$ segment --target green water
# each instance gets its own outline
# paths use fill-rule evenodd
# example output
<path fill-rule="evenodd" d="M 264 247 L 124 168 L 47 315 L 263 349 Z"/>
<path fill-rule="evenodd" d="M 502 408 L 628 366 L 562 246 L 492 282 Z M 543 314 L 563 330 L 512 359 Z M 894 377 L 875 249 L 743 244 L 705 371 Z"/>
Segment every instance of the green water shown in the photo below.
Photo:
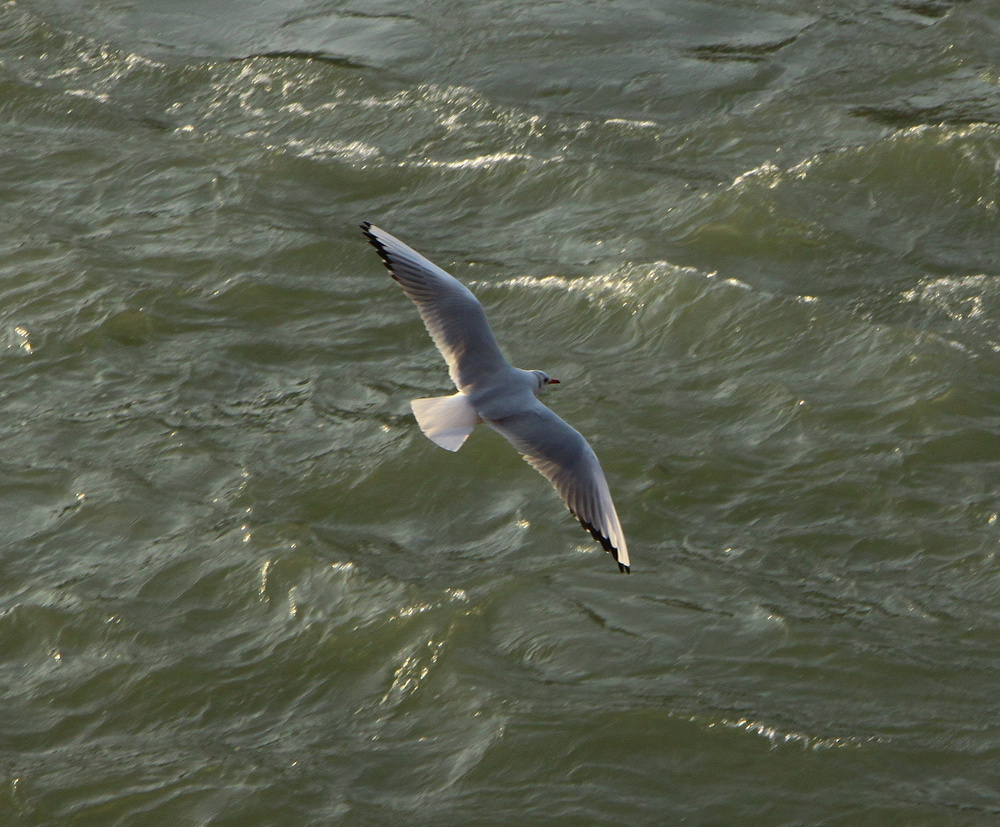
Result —
<path fill-rule="evenodd" d="M 1000 332 L 1000 12 L 988 2 L 865 2 L 401 3 L 10 0 L 0 5 L 0 734 L 0 825 L 562 824 L 979 825 L 1000 819 Z M 417 430 L 408 400 L 452 392 L 446 369 L 415 312 L 356 228 L 365 219 L 399 236 L 474 288 L 511 362 L 559 377 L 545 402 L 590 439 L 606 471 L 633 557 L 628 578 L 567 513 L 550 487 L 494 433 L 480 428 L 457 455 L 438 449 Z"/>

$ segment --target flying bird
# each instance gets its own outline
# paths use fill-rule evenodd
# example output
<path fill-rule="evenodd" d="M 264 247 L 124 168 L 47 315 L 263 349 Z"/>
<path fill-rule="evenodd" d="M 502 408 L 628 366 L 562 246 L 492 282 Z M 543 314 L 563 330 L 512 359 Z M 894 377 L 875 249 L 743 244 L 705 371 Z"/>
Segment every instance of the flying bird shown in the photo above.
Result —
<path fill-rule="evenodd" d="M 525 371 L 511 366 L 504 357 L 488 323 L 482 306 L 468 287 L 388 233 L 365 221 L 360 227 L 395 280 L 415 304 L 430 335 L 445 360 L 458 393 L 450 396 L 411 400 L 411 406 L 419 427 L 431 441 L 450 451 L 458 451 L 477 423 L 482 422 L 506 438 L 522 454 L 523 458 L 551 482 L 571 512 L 618 564 L 621 572 L 630 572 L 630 562 L 626 542 L 603 470 L 587 440 L 535 397 L 543 388 L 559 382 L 540 370 Z"/>

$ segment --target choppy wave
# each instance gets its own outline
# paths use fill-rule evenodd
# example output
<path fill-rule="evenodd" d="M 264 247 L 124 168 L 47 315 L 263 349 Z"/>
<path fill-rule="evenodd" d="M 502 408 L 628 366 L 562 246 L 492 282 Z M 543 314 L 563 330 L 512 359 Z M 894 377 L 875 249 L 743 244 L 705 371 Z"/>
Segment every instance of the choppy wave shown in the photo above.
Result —
<path fill-rule="evenodd" d="M 1 175 L 0 348 L 0 678 L 5 756 L 0 823 L 237 823 L 716 822 L 900 819 L 939 824 L 959 813 L 988 819 L 999 805 L 992 770 L 1000 594 L 997 450 L 998 86 L 974 32 L 988 30 L 977 4 L 766 10 L 723 3 L 574 10 L 565 4 L 445 7 L 362 13 L 268 0 L 217 26 L 228 7 L 19 1 L 0 4 Z M 510 358 L 561 377 L 545 401 L 589 439 L 601 459 L 634 553 L 633 575 L 621 578 L 540 476 L 486 428 L 454 456 L 427 442 L 412 420 L 409 399 L 452 392 L 446 369 L 415 312 L 356 230 L 360 219 L 376 221 L 473 286 Z"/>

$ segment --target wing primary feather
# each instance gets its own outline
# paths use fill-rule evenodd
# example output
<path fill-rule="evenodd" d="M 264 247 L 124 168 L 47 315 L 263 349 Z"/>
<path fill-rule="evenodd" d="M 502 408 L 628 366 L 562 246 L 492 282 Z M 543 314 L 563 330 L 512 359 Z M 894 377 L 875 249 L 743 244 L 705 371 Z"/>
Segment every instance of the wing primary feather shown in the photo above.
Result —
<path fill-rule="evenodd" d="M 383 243 L 371 230 L 372 226 L 370 222 L 366 221 L 361 223 L 360 228 L 365 236 L 373 246 L 384 264 L 394 279 L 398 278 L 393 271 L 391 261 L 388 253 Z"/>
<path fill-rule="evenodd" d="M 529 463 L 552 483 L 572 514 L 600 545 L 611 554 L 623 573 L 630 573 L 628 551 L 602 469 L 596 456 L 583 436 L 536 399 L 532 406 L 523 411 L 500 420 L 483 420 L 487 425 L 504 436 Z"/>
<path fill-rule="evenodd" d="M 448 364 L 450 376 L 459 390 L 467 390 L 491 379 L 496 373 L 509 367 L 490 328 L 481 304 L 466 286 L 445 271 L 398 239 L 368 222 L 360 224 L 362 232 L 375 249 L 391 276 L 416 305 L 427 330 Z"/>

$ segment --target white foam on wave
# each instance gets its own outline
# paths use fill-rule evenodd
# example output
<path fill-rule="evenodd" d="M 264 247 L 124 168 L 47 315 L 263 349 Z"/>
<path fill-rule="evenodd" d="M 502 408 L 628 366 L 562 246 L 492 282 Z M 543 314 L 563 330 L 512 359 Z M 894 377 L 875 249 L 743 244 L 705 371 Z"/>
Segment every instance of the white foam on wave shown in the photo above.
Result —
<path fill-rule="evenodd" d="M 929 278 L 922 281 L 915 287 L 901 294 L 902 301 L 921 304 L 942 312 L 955 321 L 973 320 L 982 316 L 984 312 L 984 305 L 989 293 L 994 293 L 1000 299 L 1000 278 L 983 274 L 958 277 L 947 277 Z"/>
<path fill-rule="evenodd" d="M 413 652 L 405 656 L 394 671 L 392 683 L 379 702 L 384 706 L 395 706 L 418 690 L 438 661 L 445 643 L 443 639 L 435 640 L 432 636 Z"/>
<path fill-rule="evenodd" d="M 549 163 L 560 160 L 561 158 L 540 159 L 527 153 L 517 152 L 498 152 L 470 158 L 446 161 L 425 158 L 420 160 L 400 162 L 399 166 L 403 167 L 459 169 L 488 169 L 504 163 L 519 162 Z"/>
<path fill-rule="evenodd" d="M 357 165 L 369 163 L 382 157 L 381 151 L 376 147 L 360 141 L 309 141 L 298 139 L 290 139 L 281 146 L 301 158 L 315 158 L 327 160 L 337 160 Z"/>
<path fill-rule="evenodd" d="M 478 128 L 495 129 L 500 126 L 507 131 L 520 133 L 526 136 L 541 134 L 542 120 L 538 114 L 530 114 L 514 108 L 501 106 L 481 96 L 473 88 L 462 86 L 440 86 L 432 84 L 423 84 L 414 88 L 396 92 L 387 97 L 372 96 L 361 102 L 362 106 L 372 109 L 414 109 L 427 113 L 442 127 L 450 131 L 459 130 L 464 132 Z"/>
<path fill-rule="evenodd" d="M 585 294 L 587 298 L 599 301 L 613 299 L 623 300 L 641 307 L 651 287 L 668 279 L 680 277 L 702 280 L 715 280 L 718 276 L 717 271 L 705 272 L 695 268 L 677 265 L 662 260 L 646 264 L 626 264 L 611 273 L 573 278 L 562 276 L 519 276 L 497 281 L 486 281 L 470 282 L 473 286 L 490 288 L 498 287 Z M 745 291 L 754 291 L 752 286 L 738 279 L 729 277 L 716 282 Z"/>
<path fill-rule="evenodd" d="M 71 89 L 66 91 L 65 94 L 72 97 L 77 97 L 85 99 L 92 100 L 102 103 L 106 103 L 110 101 L 110 95 L 90 89 Z"/>
<path fill-rule="evenodd" d="M 583 293 L 592 298 L 612 296 L 617 297 L 632 297 L 635 293 L 635 285 L 630 278 L 611 275 L 584 277 L 574 279 L 560 276 L 535 277 L 531 276 L 519 276 L 497 282 L 489 282 L 490 286 L 535 290 L 556 291 L 566 293 Z"/>
<path fill-rule="evenodd" d="M 971 139 L 996 138 L 1000 133 L 1000 128 L 995 124 L 982 122 L 955 126 L 938 123 L 920 124 L 900 129 L 874 142 L 820 152 L 805 158 L 789 166 L 781 166 L 770 159 L 736 176 L 725 189 L 736 190 L 751 182 L 756 182 L 769 189 L 774 189 L 788 180 L 803 179 L 816 168 L 840 159 L 864 156 L 874 151 L 917 140 L 937 145 L 946 145 L 959 141 Z"/>
<path fill-rule="evenodd" d="M 640 307 L 645 303 L 641 299 L 646 287 L 672 274 L 683 273 L 694 275 L 705 275 L 692 268 L 680 267 L 661 261 L 646 265 L 627 264 L 612 273 L 574 278 L 553 275 L 541 277 L 523 275 L 497 281 L 472 282 L 476 286 L 509 288 L 560 292 L 570 294 L 583 294 L 589 299 L 598 301 L 619 300 L 625 303 L 635 303 Z"/>
<path fill-rule="evenodd" d="M 956 330 L 967 332 L 985 339 L 985 344 L 994 352 L 1000 352 L 1000 342 L 995 337 L 995 319 L 1000 311 L 1000 277 L 983 274 L 963 276 L 930 277 L 923 280 L 914 287 L 900 294 L 900 301 L 917 305 L 940 318 L 944 317 L 949 325 L 954 324 Z M 966 352 L 966 346 L 944 336 L 941 341 Z"/>
<path fill-rule="evenodd" d="M 607 118 L 603 123 L 609 126 L 622 126 L 633 129 L 659 129 L 659 124 L 653 121 L 640 121 L 624 118 L 616 118 Z"/>
<path fill-rule="evenodd" d="M 781 182 L 782 172 L 784 171 L 772 162 L 768 161 L 737 176 L 729 185 L 728 189 L 738 189 L 747 182 L 753 180 L 759 180 L 771 189 L 775 187 Z"/>
<path fill-rule="evenodd" d="M 725 718 L 706 724 L 709 729 L 720 727 L 741 730 L 768 740 L 774 746 L 785 744 L 794 744 L 810 750 L 818 750 L 857 747 L 861 747 L 884 742 L 882 738 L 875 736 L 845 736 L 823 737 L 783 729 L 759 720 L 744 717 L 742 718 Z M 690 720 L 695 723 L 703 722 L 695 715 Z"/>
<path fill-rule="evenodd" d="M 931 136 L 935 138 L 938 143 L 944 143 L 958 139 L 985 137 L 994 137 L 1000 131 L 996 124 L 985 122 L 975 122 L 961 125 L 952 125 L 937 123 L 920 124 L 901 129 L 887 140 L 895 140 Z"/>

